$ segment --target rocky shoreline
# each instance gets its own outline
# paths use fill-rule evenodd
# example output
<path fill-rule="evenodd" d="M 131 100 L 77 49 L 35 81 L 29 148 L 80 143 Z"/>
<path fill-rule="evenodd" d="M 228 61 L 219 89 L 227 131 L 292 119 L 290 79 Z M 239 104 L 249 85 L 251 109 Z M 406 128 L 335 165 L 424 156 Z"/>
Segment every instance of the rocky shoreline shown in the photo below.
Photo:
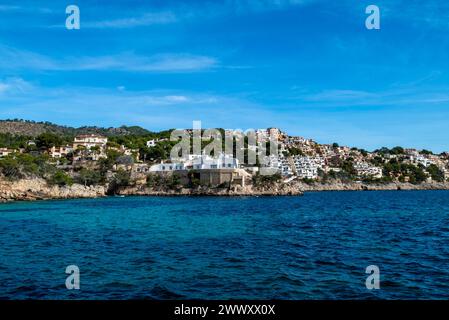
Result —
<path fill-rule="evenodd" d="M 130 196 L 134 195 L 151 196 L 295 196 L 304 194 L 301 190 L 291 185 L 279 184 L 274 186 L 262 188 L 242 187 L 235 187 L 230 189 L 226 188 L 216 188 L 202 187 L 193 189 L 189 188 L 182 188 L 175 190 L 153 189 L 145 187 L 129 187 L 121 189 L 117 193 L 121 195 Z"/>
<path fill-rule="evenodd" d="M 94 198 L 106 196 L 106 190 L 104 186 L 85 186 L 77 184 L 62 187 L 58 186 L 49 186 L 44 179 L 24 179 L 19 181 L 9 182 L 11 181 L 0 180 L 0 202 L 19 201 L 47 200 L 54 199 Z"/>
<path fill-rule="evenodd" d="M 404 190 L 402 191 L 421 190 L 449 190 L 449 183 L 435 182 L 427 182 L 419 184 L 403 183 L 396 182 L 388 183 L 377 184 L 371 183 L 360 183 L 354 182 L 348 183 L 334 182 L 329 184 L 315 183 L 310 184 L 302 183 L 296 183 L 297 187 L 304 192 L 321 191 L 397 191 Z"/>
<path fill-rule="evenodd" d="M 449 183 L 424 183 L 417 185 L 405 183 L 369 184 L 356 182 L 348 183 L 336 182 L 324 184 L 320 183 L 314 183 L 308 184 L 301 182 L 297 182 L 287 184 L 281 183 L 268 187 L 261 188 L 243 187 L 235 187 L 231 189 L 223 188 L 214 188 L 202 187 L 194 189 L 186 188 L 182 188 L 174 190 L 166 189 L 154 189 L 143 186 L 125 187 L 117 190 L 116 195 L 131 196 L 137 195 L 140 196 L 296 196 L 301 195 L 305 192 L 328 191 L 369 191 L 392 190 L 449 190 Z M 45 200 L 56 199 L 93 198 L 103 197 L 107 196 L 107 186 L 86 186 L 75 184 L 68 186 L 49 186 L 44 179 L 25 179 L 13 182 L 4 180 L 0 180 L 0 202 Z"/>

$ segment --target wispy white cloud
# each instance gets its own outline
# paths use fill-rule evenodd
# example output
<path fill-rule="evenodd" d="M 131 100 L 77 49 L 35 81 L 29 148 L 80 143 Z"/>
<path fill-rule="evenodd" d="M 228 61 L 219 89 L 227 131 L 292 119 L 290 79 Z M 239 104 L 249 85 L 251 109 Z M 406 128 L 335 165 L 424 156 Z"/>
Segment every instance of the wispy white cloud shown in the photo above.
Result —
<path fill-rule="evenodd" d="M 53 10 L 50 9 L 45 7 L 22 6 L 12 5 L 0 5 L 0 12 L 18 12 L 35 13 L 37 12 L 46 14 L 53 13 Z"/>
<path fill-rule="evenodd" d="M 52 58 L 26 50 L 21 50 L 14 48 L 0 45 L 0 68 L 5 70 L 22 69 L 26 69 L 55 70 L 57 67 L 57 62 L 52 59 Z"/>
<path fill-rule="evenodd" d="M 417 28 L 426 29 L 430 28 L 435 29 L 439 29 L 446 30 L 449 26 L 447 15 L 449 12 L 449 3 L 446 1 L 408 1 L 404 3 L 398 0 L 394 1 L 388 0 L 379 0 L 378 4 L 381 8 L 382 16 L 386 19 L 396 20 Z"/>
<path fill-rule="evenodd" d="M 204 127 L 217 127 L 246 129 L 250 128 L 279 127 L 290 133 L 315 138 L 322 143 L 331 143 L 335 141 L 343 144 L 371 149 L 387 146 L 401 145 L 420 148 L 425 147 L 439 152 L 447 149 L 447 123 L 449 95 L 447 89 L 431 90 L 406 88 L 387 90 L 383 92 L 367 92 L 355 90 L 326 90 L 312 94 L 305 92 L 301 99 L 288 105 L 267 105 L 234 95 L 192 92 L 181 90 L 151 90 L 135 91 L 115 88 L 65 87 L 50 88 L 31 84 L 20 78 L 0 79 L 0 118 L 9 118 L 13 117 L 43 121 L 49 121 L 73 126 L 92 125 L 108 126 L 139 125 L 152 130 L 158 130 L 170 128 L 190 128 L 193 120 L 201 120 Z M 376 106 L 388 97 L 391 104 L 402 103 L 398 106 L 390 106 L 380 111 L 376 108 L 359 108 L 359 105 Z M 327 106 L 352 106 L 352 113 L 342 112 Z M 433 108 L 426 108 L 429 103 L 434 103 Z M 404 105 L 407 97 L 409 104 Z"/>
<path fill-rule="evenodd" d="M 236 15 L 274 10 L 285 9 L 291 6 L 296 6 L 309 4 L 321 0 L 232 0 L 216 1 L 203 1 L 200 4 L 187 2 L 185 4 L 179 3 L 175 5 L 169 3 L 165 11 L 153 12 L 147 7 L 142 7 L 133 15 L 128 13 L 127 17 L 113 18 L 105 20 L 82 22 L 82 28 L 93 28 L 102 29 L 113 28 L 118 29 L 150 26 L 154 25 L 167 24 L 188 20 L 194 20 L 235 14 Z M 53 27 L 62 27 L 60 25 Z"/>
<path fill-rule="evenodd" d="M 214 0 L 197 3 L 194 2 L 172 9 L 177 15 L 179 21 L 184 20 L 194 20 L 194 21 L 219 18 L 223 17 L 247 15 L 255 14 L 272 11 L 286 10 L 292 7 L 298 7 L 324 0 L 223 0 L 219 1 Z"/>
<path fill-rule="evenodd" d="M 227 0 L 226 3 L 227 6 L 234 7 L 236 11 L 242 13 L 242 12 L 257 11 L 264 11 L 268 10 L 286 8 L 292 6 L 296 6 L 309 4 L 318 1 L 316 0 L 238 0 L 240 1 Z"/>
<path fill-rule="evenodd" d="M 98 103 L 98 106 L 104 105 L 122 107 L 127 111 L 130 107 L 141 109 L 166 106 L 200 105 L 217 103 L 217 97 L 207 94 L 190 93 L 168 90 L 154 90 L 126 91 L 124 85 L 116 88 L 68 87 L 58 87 L 54 88 L 44 87 L 28 82 L 21 78 L 7 78 L 0 81 L 0 95 L 3 99 L 3 102 L 9 99 L 16 101 L 20 101 L 26 104 L 42 103 L 42 105 L 48 104 L 49 106 L 53 105 L 52 101 L 66 100 L 67 104 L 73 103 L 75 106 L 78 102 L 85 101 L 80 104 L 83 105 L 88 104 L 93 106 Z"/>
<path fill-rule="evenodd" d="M 377 91 L 341 90 L 337 89 L 329 90 L 324 90 L 314 93 L 305 92 L 294 97 L 293 100 L 306 104 L 318 105 L 324 107 L 339 107 L 370 106 L 402 106 L 406 105 L 415 106 L 424 106 L 430 104 L 441 104 L 449 102 L 449 94 L 448 88 L 431 88 L 412 86 L 403 86 L 390 89 Z"/>
<path fill-rule="evenodd" d="M 166 24 L 173 23 L 177 21 L 175 14 L 171 12 L 160 12 L 158 13 L 147 13 L 141 16 L 124 18 L 116 19 L 105 20 L 93 22 L 86 22 L 82 24 L 82 28 L 129 28 L 136 27 L 149 26 L 159 24 Z"/>
<path fill-rule="evenodd" d="M 72 57 L 56 63 L 55 70 L 101 71 L 104 70 L 121 71 L 144 72 L 185 72 L 200 71 L 213 68 L 217 65 L 217 59 L 210 57 L 185 54 L 161 54 L 149 56 L 142 56 L 131 53 L 124 53 L 116 55 L 89 57 L 82 57 L 78 58 Z"/>
<path fill-rule="evenodd" d="M 255 103 L 243 99 L 210 93 L 203 93 L 174 90 L 148 90 L 138 91 L 84 87 L 62 87 L 52 88 L 33 85 L 28 90 L 21 92 L 11 92 L 7 95 L 0 95 L 0 118 L 16 117 L 20 118 L 55 122 L 63 124 L 76 125 L 90 125 L 117 126 L 125 124 L 136 124 L 151 129 L 184 128 L 190 127 L 193 120 L 202 120 L 205 126 L 237 128 L 246 129 L 243 125 L 258 124 L 269 127 L 273 124 L 273 120 L 276 116 L 275 112 Z"/>
<path fill-rule="evenodd" d="M 368 92 L 355 90 L 325 90 L 317 93 L 303 96 L 305 101 L 316 102 L 331 102 L 336 103 L 341 102 L 343 103 L 359 101 L 364 101 L 366 102 L 376 97 L 376 94 Z"/>
<path fill-rule="evenodd" d="M 213 68 L 218 65 L 218 61 L 212 57 L 187 54 L 160 54 L 147 56 L 137 55 L 131 52 L 123 53 L 114 55 L 102 56 L 66 57 L 62 59 L 53 58 L 29 51 L 21 50 L 4 46 L 0 46 L 0 68 L 7 70 L 25 69 L 30 70 L 55 71 L 120 71 L 143 72 L 190 72 L 201 71 Z"/>
<path fill-rule="evenodd" d="M 3 80 L 0 80 L 0 97 L 8 95 L 25 94 L 25 93 L 30 91 L 33 87 L 30 83 L 26 81 L 21 78 L 14 77 L 12 78 L 7 78 Z"/>

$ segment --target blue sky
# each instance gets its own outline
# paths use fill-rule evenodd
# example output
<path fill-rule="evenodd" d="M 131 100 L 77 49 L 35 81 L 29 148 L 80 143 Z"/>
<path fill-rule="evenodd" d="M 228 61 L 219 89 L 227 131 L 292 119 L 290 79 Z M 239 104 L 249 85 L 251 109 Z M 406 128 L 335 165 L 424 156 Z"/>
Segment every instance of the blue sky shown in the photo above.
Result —
<path fill-rule="evenodd" d="M 193 120 L 201 120 L 204 127 L 217 127 L 246 129 L 276 126 L 292 134 L 313 138 L 322 143 L 332 142 L 369 149 L 396 145 L 430 149 L 439 152 L 449 149 L 449 3 L 445 1 L 348 1 L 301 0 L 165 1 L 4 1 L 0 1 L 0 118 L 22 118 L 75 126 L 88 125 L 108 126 L 139 125 L 151 130 L 174 128 L 191 128 Z M 78 5 L 81 12 L 81 30 L 65 30 L 65 7 L 70 4 Z M 365 8 L 372 3 L 381 8 L 381 30 L 366 30 L 365 25 Z"/>

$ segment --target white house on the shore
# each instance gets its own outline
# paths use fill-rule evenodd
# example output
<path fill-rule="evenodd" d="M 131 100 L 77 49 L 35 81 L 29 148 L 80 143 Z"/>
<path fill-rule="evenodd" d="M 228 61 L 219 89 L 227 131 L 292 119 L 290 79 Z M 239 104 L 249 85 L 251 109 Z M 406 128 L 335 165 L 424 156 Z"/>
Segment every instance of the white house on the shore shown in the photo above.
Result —
<path fill-rule="evenodd" d="M 194 169 L 236 169 L 240 166 L 238 160 L 234 158 L 231 155 L 227 155 L 222 153 L 217 157 L 212 157 L 208 155 L 199 155 L 201 156 L 190 155 L 187 163 L 187 167 Z"/>
<path fill-rule="evenodd" d="M 214 157 L 207 155 L 189 155 L 189 159 L 184 162 L 164 163 L 157 164 L 150 167 L 150 172 L 161 172 L 168 171 L 185 170 L 220 169 L 235 169 L 239 168 L 239 164 L 238 160 L 229 155 L 222 154 L 218 156 Z"/>

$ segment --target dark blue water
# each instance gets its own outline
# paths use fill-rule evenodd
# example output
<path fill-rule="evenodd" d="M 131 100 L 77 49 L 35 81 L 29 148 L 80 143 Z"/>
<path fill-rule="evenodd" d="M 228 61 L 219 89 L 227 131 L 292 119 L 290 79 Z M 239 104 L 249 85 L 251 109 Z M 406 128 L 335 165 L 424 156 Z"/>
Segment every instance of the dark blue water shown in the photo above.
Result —
<path fill-rule="evenodd" d="M 449 191 L 412 191 L 408 192 L 335 192 L 309 193 L 301 197 L 220 198 L 211 197 L 177 198 L 137 197 L 0 204 L 0 298 L 71 299 L 127 299 L 136 298 L 173 299 L 182 298 L 221 299 L 239 298 L 258 299 L 369 299 L 377 298 L 396 299 L 449 299 Z M 65 267 L 74 264 L 80 267 L 81 273 L 81 290 L 67 290 L 65 286 Z M 380 268 L 381 290 L 367 290 L 365 286 L 365 267 L 375 264 Z"/>

